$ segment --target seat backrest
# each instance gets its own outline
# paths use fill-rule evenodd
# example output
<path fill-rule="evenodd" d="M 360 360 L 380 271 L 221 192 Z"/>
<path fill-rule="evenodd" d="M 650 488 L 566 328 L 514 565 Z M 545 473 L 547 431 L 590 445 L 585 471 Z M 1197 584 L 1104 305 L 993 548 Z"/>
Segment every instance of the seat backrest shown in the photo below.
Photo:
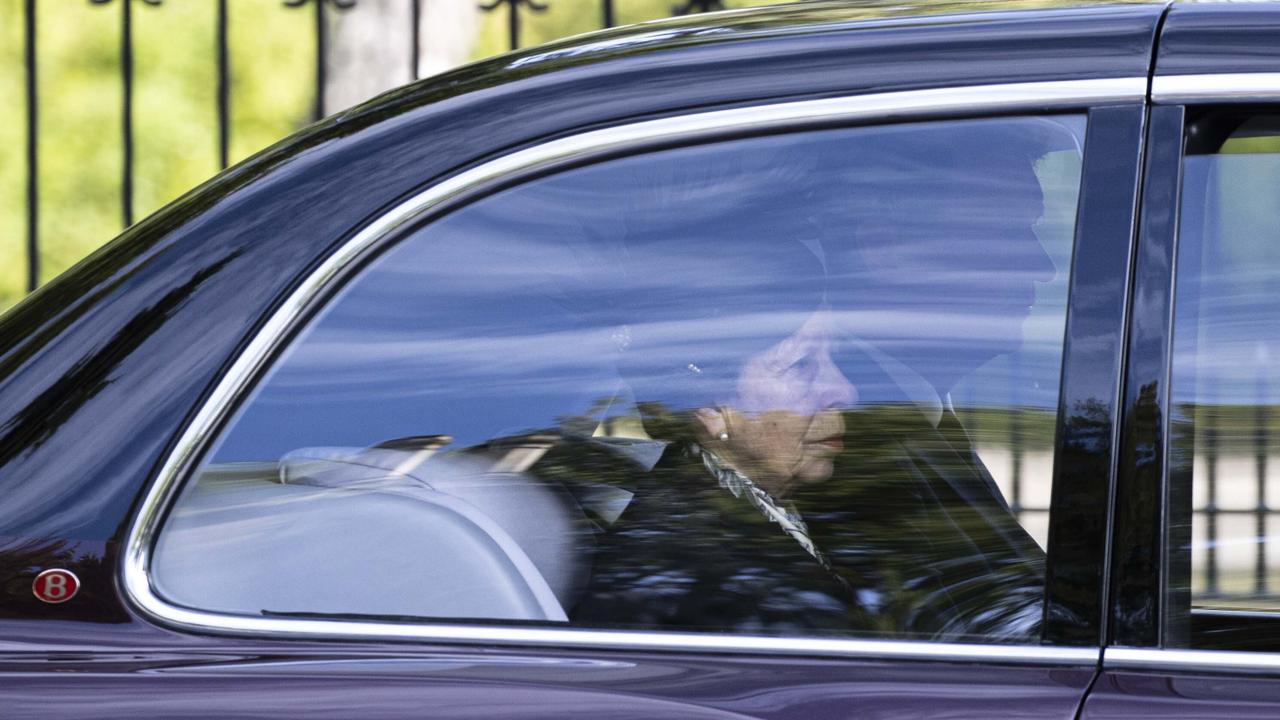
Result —
<path fill-rule="evenodd" d="M 346 488 L 283 484 L 274 479 L 198 481 L 168 520 L 152 557 L 152 582 L 159 595 L 176 604 L 235 614 L 303 613 L 566 621 L 566 614 L 537 567 L 503 528 L 469 504 L 449 495 L 417 487 L 408 493 L 393 487 Z"/>
<path fill-rule="evenodd" d="M 444 495 L 463 503 L 499 526 L 531 560 L 564 608 L 573 606 L 587 580 L 589 548 L 593 535 L 579 504 L 558 482 L 541 480 L 527 472 L 499 469 L 488 459 L 450 454 L 415 453 L 411 450 L 380 448 L 326 448 L 300 448 L 280 460 L 280 479 L 285 484 L 353 489 L 366 488 L 390 489 L 410 497 Z"/>

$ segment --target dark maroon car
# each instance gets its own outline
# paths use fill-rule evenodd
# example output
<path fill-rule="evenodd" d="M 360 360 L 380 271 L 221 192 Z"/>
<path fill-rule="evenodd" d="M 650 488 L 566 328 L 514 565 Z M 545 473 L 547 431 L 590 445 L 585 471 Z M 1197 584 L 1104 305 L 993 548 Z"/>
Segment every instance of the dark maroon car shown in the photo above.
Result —
<path fill-rule="evenodd" d="M 316 124 L 182 197 L 26 299 L 0 320 L 0 717 L 933 718 L 1276 717 L 1280 704 L 1280 414 L 1280 5 L 1142 5 L 879 18 L 850 5 L 804 4 L 616 29 L 496 58 L 403 88 Z"/>

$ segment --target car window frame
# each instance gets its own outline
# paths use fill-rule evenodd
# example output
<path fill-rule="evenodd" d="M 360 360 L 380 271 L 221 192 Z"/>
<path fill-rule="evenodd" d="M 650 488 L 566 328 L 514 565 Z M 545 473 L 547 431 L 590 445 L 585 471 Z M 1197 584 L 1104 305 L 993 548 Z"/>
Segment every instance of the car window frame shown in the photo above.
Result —
<path fill-rule="evenodd" d="M 1118 345 L 1123 323 L 1106 313 L 1099 317 L 1081 301 L 1084 286 L 1120 291 L 1121 316 L 1135 203 L 1098 183 L 1127 182 L 1135 194 L 1147 78 L 1131 77 L 932 89 L 794 101 L 673 116 L 568 135 L 497 157 L 426 188 L 360 228 L 322 264 L 310 272 L 256 332 L 193 417 L 160 470 L 131 521 L 122 560 L 120 585 L 129 604 L 151 621 L 186 632 L 278 637 L 451 642 L 923 659 L 1087 666 L 1098 661 L 1106 516 L 1092 518 L 1093 535 L 1067 544 L 1075 567 L 1051 569 L 1046 580 L 1062 585 L 1046 595 L 1063 598 L 1048 614 L 1061 639 L 1049 633 L 1042 645 L 971 645 L 926 641 L 792 638 L 528 627 L 512 624 L 400 623 L 230 616 L 169 605 L 151 590 L 148 563 L 157 532 L 176 496 L 239 405 L 308 320 L 373 257 L 425 223 L 480 196 L 545 173 L 621 155 L 739 136 L 840 126 L 1049 112 L 1088 111 L 1089 119 L 1076 229 L 1053 476 L 1055 508 L 1064 477 L 1079 483 L 1081 470 L 1096 476 L 1087 491 L 1062 496 L 1073 507 L 1072 525 L 1093 512 L 1110 488 L 1110 472 L 1099 478 L 1099 460 L 1109 469 L 1115 461 L 1110 446 L 1083 452 L 1064 425 L 1076 395 L 1067 393 L 1070 379 L 1101 372 L 1103 385 L 1119 392 L 1118 352 L 1087 352 L 1081 340 L 1100 331 Z M 1124 263 L 1104 263 L 1081 251 L 1082 237 L 1094 245 L 1119 246 Z M 1051 519 L 1049 555 L 1067 534 L 1065 511 Z M 1058 461 L 1066 445 L 1074 447 L 1072 458 Z"/>
<path fill-rule="evenodd" d="M 1141 217 L 1141 232 L 1133 293 L 1148 310 L 1132 317 L 1125 375 L 1127 388 L 1155 384 L 1160 389 L 1151 402 L 1141 403 L 1136 393 L 1127 393 L 1121 430 L 1125 447 L 1115 499 L 1115 526 L 1112 533 L 1109 630 L 1102 666 L 1109 670 L 1175 670 L 1217 673 L 1280 674 L 1280 652 L 1170 648 L 1182 607 L 1171 602 L 1170 563 L 1191 561 L 1170 557 L 1170 508 L 1183 503 L 1191 488 L 1177 486 L 1171 476 L 1168 424 L 1160 419 L 1170 417 L 1169 385 L 1172 378 L 1173 310 L 1183 167 L 1186 151 L 1187 115 L 1217 107 L 1239 109 L 1251 106 L 1280 112 L 1280 72 L 1167 75 L 1153 77 Z M 1248 613 L 1273 624 L 1280 628 L 1280 613 Z M 1141 447 L 1155 452 L 1141 458 Z"/>

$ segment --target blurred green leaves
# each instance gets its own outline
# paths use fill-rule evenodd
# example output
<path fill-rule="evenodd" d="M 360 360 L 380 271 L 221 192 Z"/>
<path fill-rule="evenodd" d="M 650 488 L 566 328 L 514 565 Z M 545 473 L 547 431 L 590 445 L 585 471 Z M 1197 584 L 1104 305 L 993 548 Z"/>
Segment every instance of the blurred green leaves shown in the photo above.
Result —
<path fill-rule="evenodd" d="M 124 229 L 120 190 L 122 163 L 122 82 L 120 70 L 121 0 L 100 5 L 81 0 L 37 2 L 40 281 L 58 274 Z M 216 3 L 169 0 L 158 7 L 136 1 L 133 6 L 135 169 L 134 218 L 143 218 L 218 172 L 216 86 Z M 313 18 L 310 11 L 263 0 L 229 0 L 231 62 L 231 162 L 238 161 L 306 124 L 313 92 L 314 49 Z M 10 118 L 0 125 L 0 306 L 9 307 L 25 293 L 27 224 L 24 56 L 24 0 L 0 0 L 0 96 L 9 100 Z"/>
<path fill-rule="evenodd" d="M 120 50 L 122 0 L 96 4 L 86 0 L 37 0 L 38 37 L 40 281 L 51 279 L 121 231 L 122 101 Z M 133 0 L 135 171 L 134 219 L 141 219 L 218 172 L 216 43 L 216 0 L 166 0 L 159 6 Z M 315 49 L 313 5 L 287 8 L 283 0 L 228 0 L 232 82 L 230 160 L 234 163 L 307 124 L 313 96 Z M 9 307 L 25 294 L 27 226 L 24 46 L 25 0 L 0 0 L 0 94 L 11 113 L 0 129 L 0 310 Z M 545 13 L 521 7 L 521 46 L 528 46 L 599 29 L 605 21 L 602 0 L 547 0 Z M 1060 0 L 944 0 L 921 6 L 889 0 L 867 0 L 841 8 L 846 18 L 1076 4 Z M 509 7 L 504 5 L 485 15 L 472 55 L 479 58 L 507 51 Z M 668 17 L 681 2 L 671 0 L 614 0 L 615 24 L 621 25 Z M 730 10 L 777 3 L 773 0 L 725 0 Z"/>

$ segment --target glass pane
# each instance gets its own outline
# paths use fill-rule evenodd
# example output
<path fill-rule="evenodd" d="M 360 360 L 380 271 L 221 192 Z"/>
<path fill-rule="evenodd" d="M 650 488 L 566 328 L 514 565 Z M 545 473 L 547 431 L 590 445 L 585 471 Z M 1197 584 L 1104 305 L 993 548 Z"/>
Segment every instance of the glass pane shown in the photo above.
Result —
<path fill-rule="evenodd" d="M 1175 597 L 1190 594 L 1193 633 L 1212 623 L 1221 634 L 1221 622 L 1207 619 L 1222 611 L 1280 610 L 1280 534 L 1274 507 L 1280 499 L 1280 424 L 1280 375 L 1275 364 L 1280 355 L 1280 126 L 1273 117 L 1213 116 L 1194 126 L 1192 152 L 1185 159 L 1178 256 L 1173 363 L 1172 471 L 1175 482 L 1191 484 L 1190 506 L 1175 529 L 1187 544 L 1174 550 L 1191 556 L 1190 578 L 1174 578 Z"/>
<path fill-rule="evenodd" d="M 173 603 L 247 615 L 527 621 L 586 627 L 1023 642 L 1039 640 L 1053 433 L 1084 118 L 1070 117 L 944 122 L 820 131 L 720 142 L 600 162 L 498 192 L 410 234 L 361 273 L 298 338 L 252 395 L 187 488 L 162 533 L 153 560 L 155 587 Z"/>

